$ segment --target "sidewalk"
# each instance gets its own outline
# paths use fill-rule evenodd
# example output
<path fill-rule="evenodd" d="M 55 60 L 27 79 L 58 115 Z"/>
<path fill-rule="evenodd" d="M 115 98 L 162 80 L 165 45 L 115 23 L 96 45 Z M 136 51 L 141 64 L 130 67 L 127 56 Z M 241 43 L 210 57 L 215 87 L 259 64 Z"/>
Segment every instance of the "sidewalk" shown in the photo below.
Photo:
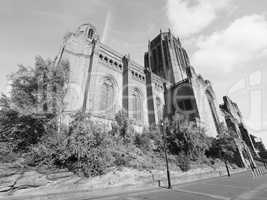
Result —
<path fill-rule="evenodd" d="M 126 195 L 143 192 L 154 192 L 159 191 L 158 181 L 156 179 L 155 182 L 150 184 L 148 183 L 141 185 L 125 185 L 118 187 L 97 189 L 91 190 L 93 189 L 85 190 L 71 190 L 63 192 L 49 192 L 37 195 L 28 194 L 26 195 L 8 196 L 0 198 L 0 200 L 4 199 L 9 200 L 16 200 L 14 199 L 23 200 L 52 200 L 56 199 L 65 200 L 75 200 L 94 199 L 98 199 L 106 197 L 121 195 Z M 227 172 L 215 171 L 214 173 L 196 174 L 189 176 L 184 175 L 179 177 L 172 177 L 172 184 L 177 185 L 190 184 L 190 183 L 202 180 L 219 177 L 220 176 L 225 176 Z M 161 185 L 163 188 L 166 184 L 166 180 L 161 180 Z M 241 173 L 245 170 L 238 170 L 234 172 L 232 170 L 232 174 L 237 173 Z"/>

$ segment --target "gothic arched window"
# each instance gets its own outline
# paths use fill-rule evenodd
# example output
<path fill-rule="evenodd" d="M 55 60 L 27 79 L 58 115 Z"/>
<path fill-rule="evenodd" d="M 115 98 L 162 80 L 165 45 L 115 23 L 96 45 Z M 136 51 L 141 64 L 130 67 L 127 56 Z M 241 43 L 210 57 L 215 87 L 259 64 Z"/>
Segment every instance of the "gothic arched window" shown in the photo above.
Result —
<path fill-rule="evenodd" d="M 140 122 L 141 120 L 142 122 L 142 101 L 140 92 L 138 90 L 134 90 L 133 94 L 132 95 L 132 107 L 133 111 L 132 109 L 133 116 L 132 114 L 133 119 L 135 119 L 135 120 Z"/>
<path fill-rule="evenodd" d="M 109 79 L 105 79 L 102 83 L 100 90 L 100 98 L 98 99 L 99 103 L 99 108 L 101 112 L 110 113 L 112 113 L 114 108 L 114 102 L 115 90 L 113 82 Z"/>

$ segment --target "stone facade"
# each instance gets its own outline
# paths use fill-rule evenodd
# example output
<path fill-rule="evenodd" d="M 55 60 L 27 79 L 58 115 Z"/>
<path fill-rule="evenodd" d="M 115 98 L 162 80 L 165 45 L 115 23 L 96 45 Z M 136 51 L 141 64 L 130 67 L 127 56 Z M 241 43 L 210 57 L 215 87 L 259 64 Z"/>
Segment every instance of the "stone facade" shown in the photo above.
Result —
<path fill-rule="evenodd" d="M 165 96 L 166 114 L 171 118 L 177 115 L 182 115 L 188 118 L 188 120 L 195 121 L 201 124 L 206 130 L 208 136 L 215 137 L 218 133 L 218 127 L 220 123 L 224 123 L 224 119 L 221 112 L 214 92 L 211 84 L 208 80 L 204 80 L 201 76 L 197 74 L 193 66 L 191 66 L 189 58 L 186 51 L 182 46 L 180 40 L 174 37 L 170 31 L 162 33 L 162 32 L 151 41 L 148 45 L 148 52 L 145 53 L 145 63 L 146 75 L 155 74 L 161 78 L 166 86 Z M 159 94 L 149 86 L 149 92 L 154 98 L 149 98 L 149 105 L 157 105 L 155 102 L 155 98 Z M 160 119 L 157 114 L 159 112 L 151 112 L 149 118 L 150 123 L 158 123 L 158 119 Z M 154 110 L 156 110 L 155 106 L 154 106 Z"/>
<path fill-rule="evenodd" d="M 262 153 L 266 152 L 266 149 L 264 144 L 261 138 L 254 135 L 250 134 L 251 139 L 256 151 L 258 154 L 259 155 Z"/>
<path fill-rule="evenodd" d="M 235 139 L 243 164 L 248 166 L 250 165 L 254 165 L 255 167 L 255 163 L 253 157 L 254 157 L 258 158 L 259 156 L 255 148 L 254 144 L 250 135 L 243 120 L 242 114 L 241 113 L 236 103 L 232 101 L 229 97 L 225 96 L 224 95 L 223 100 L 224 103 L 220 105 L 220 108 L 224 114 L 225 119 L 227 126 L 230 131 L 231 135 Z"/>
<path fill-rule="evenodd" d="M 160 32 L 153 40 L 148 42 L 148 50 L 144 55 L 144 66 L 138 64 L 127 55 L 123 55 L 100 42 L 95 27 L 90 24 L 84 24 L 79 27 L 75 33 L 70 33 L 65 37 L 57 62 L 63 59 L 67 59 L 70 63 L 70 81 L 67 94 L 65 99 L 66 109 L 66 113 L 82 110 L 89 113 L 94 117 L 103 121 L 111 122 L 115 114 L 120 110 L 124 110 L 137 127 L 148 127 L 159 123 L 163 118 L 164 105 L 168 108 L 165 113 L 169 116 L 173 116 L 179 114 L 186 114 L 189 119 L 196 121 L 204 125 L 209 136 L 215 137 L 218 133 L 218 124 L 224 122 L 224 120 L 210 82 L 204 79 L 196 73 L 194 68 L 190 64 L 189 58 L 179 39 L 173 36 L 171 32 Z M 174 97 L 174 90 L 176 99 L 168 97 Z"/>

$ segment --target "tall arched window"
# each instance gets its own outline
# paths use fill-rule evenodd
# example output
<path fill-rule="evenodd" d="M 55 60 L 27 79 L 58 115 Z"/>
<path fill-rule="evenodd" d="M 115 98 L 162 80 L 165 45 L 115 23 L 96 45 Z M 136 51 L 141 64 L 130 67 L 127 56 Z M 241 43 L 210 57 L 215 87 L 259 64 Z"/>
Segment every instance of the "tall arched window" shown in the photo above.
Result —
<path fill-rule="evenodd" d="M 156 107 L 157 111 L 158 121 L 162 120 L 163 116 L 163 113 L 162 115 L 163 111 L 163 110 L 160 98 L 158 97 L 156 97 Z"/>
<path fill-rule="evenodd" d="M 140 122 L 141 120 L 142 122 L 142 101 L 140 92 L 138 90 L 134 90 L 134 91 L 132 95 L 132 116 L 134 120 L 135 118 L 135 120 Z"/>
<path fill-rule="evenodd" d="M 109 79 L 105 79 L 102 83 L 100 90 L 100 98 L 98 99 L 99 103 L 99 108 L 101 112 L 110 113 L 112 113 L 114 109 L 115 106 L 114 103 L 115 90 L 113 82 Z"/>

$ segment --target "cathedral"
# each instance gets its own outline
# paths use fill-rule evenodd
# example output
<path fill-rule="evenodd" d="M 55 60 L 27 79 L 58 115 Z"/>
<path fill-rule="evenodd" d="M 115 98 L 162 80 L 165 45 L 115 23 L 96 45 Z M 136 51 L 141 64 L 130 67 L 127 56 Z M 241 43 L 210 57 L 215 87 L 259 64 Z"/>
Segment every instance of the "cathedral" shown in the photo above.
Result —
<path fill-rule="evenodd" d="M 64 38 L 56 63 L 63 59 L 70 61 L 70 76 L 65 99 L 65 116 L 78 111 L 89 113 L 95 119 L 110 125 L 114 118 L 115 114 L 123 110 L 133 122 L 136 129 L 141 131 L 145 127 L 149 127 L 159 124 L 163 120 L 172 118 L 182 116 L 187 120 L 196 122 L 199 126 L 204 128 L 208 136 L 215 137 L 220 133 L 220 125 L 224 124 L 231 128 L 232 124 L 229 123 L 229 113 L 225 106 L 219 106 L 215 93 L 210 82 L 197 73 L 193 66 L 190 64 L 190 60 L 186 51 L 183 47 L 180 40 L 172 34 L 170 30 L 166 32 L 161 32 L 153 39 L 148 42 L 148 48 L 144 55 L 144 61 L 143 65 L 137 63 L 128 55 L 123 54 L 100 42 L 96 29 L 92 24 L 82 24 L 75 32 L 67 34 Z M 253 149 L 250 142 L 247 146 L 241 136 L 236 138 L 239 148 L 239 156 L 244 166 L 248 166 L 253 160 L 250 149 Z M 245 155 L 244 151 L 249 151 Z"/>
<path fill-rule="evenodd" d="M 82 24 L 76 31 L 65 36 L 60 52 L 57 58 L 57 63 L 62 59 L 68 60 L 70 64 L 70 80 L 67 94 L 65 100 L 65 113 L 71 113 L 80 110 L 91 114 L 94 118 L 103 120 L 108 122 L 113 120 L 116 113 L 123 110 L 133 122 L 136 127 L 148 127 L 159 123 L 163 118 L 163 110 L 165 110 L 167 116 L 171 117 L 175 115 L 184 114 L 189 118 L 197 121 L 207 128 L 207 135 L 215 137 L 218 133 L 218 125 L 224 120 L 210 82 L 196 73 L 194 68 L 190 64 L 189 58 L 179 39 L 174 36 L 170 30 L 167 32 L 160 32 L 155 38 L 148 42 L 148 48 L 144 55 L 144 65 L 139 64 L 131 59 L 130 55 L 120 53 L 100 42 L 97 32 L 94 26 L 90 24 Z"/>

